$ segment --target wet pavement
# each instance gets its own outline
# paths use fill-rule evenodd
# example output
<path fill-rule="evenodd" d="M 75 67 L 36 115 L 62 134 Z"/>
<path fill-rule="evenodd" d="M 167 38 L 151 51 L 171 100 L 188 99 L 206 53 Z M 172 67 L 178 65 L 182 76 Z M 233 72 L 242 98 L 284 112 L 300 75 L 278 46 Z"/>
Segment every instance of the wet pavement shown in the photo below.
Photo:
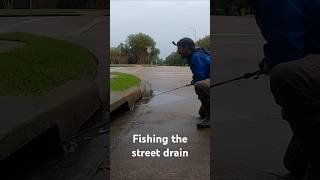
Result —
<path fill-rule="evenodd" d="M 262 75 L 258 80 L 242 80 L 219 87 L 212 90 L 213 113 L 212 144 L 212 157 L 213 161 L 212 172 L 212 178 L 219 180 L 237 180 L 241 179 L 250 180 L 270 180 L 283 179 L 287 172 L 282 162 L 285 151 L 291 135 L 291 132 L 287 123 L 281 119 L 280 113 L 280 109 L 275 103 L 271 94 L 268 79 Z M 236 77 L 248 72 L 255 72 L 258 68 L 257 64 L 263 57 L 263 45 L 265 42 L 256 25 L 254 18 L 246 17 L 223 17 L 211 16 L 211 23 L 213 26 L 214 59 L 213 68 L 213 81 L 218 82 Z"/>
<path fill-rule="evenodd" d="M 176 91 L 161 95 L 153 98 L 146 102 L 140 102 L 133 111 L 125 113 L 120 116 L 112 116 L 111 133 L 111 160 L 110 165 L 111 175 L 111 179 L 147 180 L 152 179 L 156 180 L 161 179 L 189 179 L 208 180 L 210 172 L 210 129 L 200 130 L 195 127 L 199 119 L 197 114 L 200 104 L 200 102 L 194 92 L 193 87 L 186 87 Z M 147 67 L 137 66 L 135 67 L 117 67 L 111 68 L 111 71 L 118 71 L 128 73 L 132 73 L 146 80 L 150 83 L 155 95 L 165 90 L 189 84 L 192 76 L 189 67 Z M 152 135 L 161 136 L 169 136 L 177 134 L 188 138 L 187 144 L 176 144 L 170 143 L 164 147 L 162 144 L 137 144 L 132 143 L 132 134 Z M 162 157 L 147 158 L 143 157 L 131 157 L 131 151 L 138 149 L 143 150 L 151 150 L 160 149 L 161 151 L 167 148 L 171 150 L 179 150 L 179 148 L 189 151 L 189 157 L 172 158 Z"/>

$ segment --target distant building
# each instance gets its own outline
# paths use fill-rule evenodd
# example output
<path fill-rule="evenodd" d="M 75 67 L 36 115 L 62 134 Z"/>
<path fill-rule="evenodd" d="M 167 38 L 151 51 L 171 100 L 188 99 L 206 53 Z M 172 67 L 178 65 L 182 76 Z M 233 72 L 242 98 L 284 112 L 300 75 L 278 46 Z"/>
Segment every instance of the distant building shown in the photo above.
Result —
<path fill-rule="evenodd" d="M 111 56 L 110 61 L 111 59 L 111 64 L 129 64 L 129 60 L 128 56 L 125 55 L 121 56 L 113 56 L 115 57 Z"/>
<path fill-rule="evenodd" d="M 17 9 L 22 9 L 35 8 L 33 9 L 42 8 L 53 8 L 51 9 L 60 8 L 72 8 L 76 9 L 80 8 L 87 9 L 109 9 L 110 5 L 108 0 L 14 0 L 12 6 L 12 8 Z"/>

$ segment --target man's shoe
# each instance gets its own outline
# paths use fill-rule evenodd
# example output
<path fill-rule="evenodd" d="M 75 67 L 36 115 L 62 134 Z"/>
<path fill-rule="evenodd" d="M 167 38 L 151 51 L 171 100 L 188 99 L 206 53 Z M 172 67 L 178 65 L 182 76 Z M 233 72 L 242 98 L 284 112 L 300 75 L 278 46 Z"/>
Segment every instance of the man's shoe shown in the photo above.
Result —
<path fill-rule="evenodd" d="M 204 119 L 206 117 L 207 113 L 203 105 L 202 104 L 199 110 L 199 114 L 201 119 Z"/>
<path fill-rule="evenodd" d="M 197 127 L 200 128 L 210 128 L 210 120 L 207 116 L 207 118 L 203 119 L 201 122 L 197 123 Z"/>

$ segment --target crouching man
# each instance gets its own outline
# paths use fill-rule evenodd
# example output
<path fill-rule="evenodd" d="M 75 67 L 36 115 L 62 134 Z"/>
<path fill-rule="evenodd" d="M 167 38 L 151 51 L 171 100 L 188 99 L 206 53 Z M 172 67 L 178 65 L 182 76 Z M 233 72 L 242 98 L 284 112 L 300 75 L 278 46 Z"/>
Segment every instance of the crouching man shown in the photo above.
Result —
<path fill-rule="evenodd" d="M 257 14 L 257 22 L 267 43 L 264 47 L 265 57 L 260 64 L 261 72 L 270 75 L 270 84 L 272 93 L 277 104 L 281 106 L 283 119 L 287 120 L 293 133 L 293 137 L 288 147 L 284 160 L 284 164 L 291 174 L 299 179 L 308 180 L 320 180 L 320 34 L 320 23 L 319 19 L 320 15 L 320 1 L 306 1 L 308 0 L 292 1 L 260 0 L 255 2 Z"/>
<path fill-rule="evenodd" d="M 211 55 L 205 49 L 196 48 L 195 44 L 193 40 L 189 38 L 183 38 L 176 43 L 177 51 L 182 58 L 186 58 L 193 74 L 193 79 L 191 83 L 195 87 L 195 91 L 198 97 L 201 102 L 201 106 L 199 112 L 202 121 L 196 124 L 198 128 L 210 128 L 210 73 Z"/>

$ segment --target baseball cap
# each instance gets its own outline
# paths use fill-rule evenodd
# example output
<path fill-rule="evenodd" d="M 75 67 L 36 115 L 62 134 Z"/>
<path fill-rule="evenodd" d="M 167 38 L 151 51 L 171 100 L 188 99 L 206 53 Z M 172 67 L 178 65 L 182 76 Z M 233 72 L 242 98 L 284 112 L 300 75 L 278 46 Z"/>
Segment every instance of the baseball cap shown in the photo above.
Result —
<path fill-rule="evenodd" d="M 191 38 L 185 37 L 181 39 L 176 43 L 172 43 L 175 45 L 179 47 L 188 47 L 192 49 L 195 48 L 195 44 L 193 40 Z"/>

